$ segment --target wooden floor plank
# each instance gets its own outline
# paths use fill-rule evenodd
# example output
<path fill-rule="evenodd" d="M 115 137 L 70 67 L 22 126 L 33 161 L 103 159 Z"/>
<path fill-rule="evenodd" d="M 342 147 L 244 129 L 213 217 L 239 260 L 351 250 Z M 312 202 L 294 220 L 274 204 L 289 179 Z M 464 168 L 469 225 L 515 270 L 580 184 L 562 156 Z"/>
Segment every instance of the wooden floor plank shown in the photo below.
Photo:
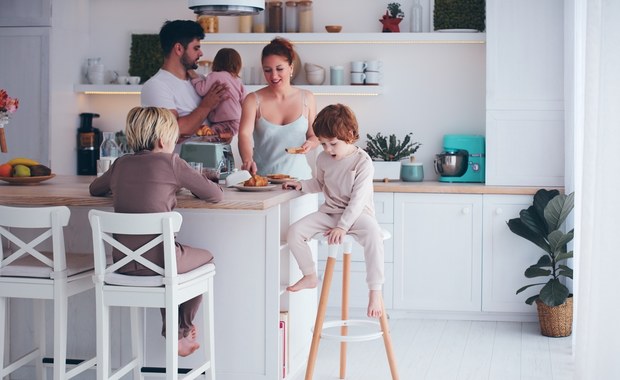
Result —
<path fill-rule="evenodd" d="M 479 380 L 488 379 L 493 351 L 493 344 L 495 336 L 495 332 L 497 323 L 493 321 L 473 321 L 470 329 L 468 339 L 460 366 L 458 377 L 455 378 L 458 380 Z"/>

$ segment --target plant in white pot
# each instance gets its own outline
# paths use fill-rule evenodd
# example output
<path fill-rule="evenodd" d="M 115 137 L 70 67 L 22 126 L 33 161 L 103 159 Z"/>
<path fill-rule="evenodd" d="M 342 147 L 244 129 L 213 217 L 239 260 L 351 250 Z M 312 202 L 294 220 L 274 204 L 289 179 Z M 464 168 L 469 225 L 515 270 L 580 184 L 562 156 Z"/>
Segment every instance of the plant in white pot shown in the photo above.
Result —
<path fill-rule="evenodd" d="M 388 137 L 384 136 L 380 132 L 373 136 L 367 133 L 367 145 L 365 149 L 373 161 L 375 172 L 373 179 L 386 181 L 393 180 L 398 180 L 400 177 L 400 160 L 408 157 L 414 154 L 422 144 L 418 142 L 412 142 L 411 137 L 412 133 L 408 133 L 402 141 L 393 134 Z"/>
<path fill-rule="evenodd" d="M 541 333 L 546 336 L 567 336 L 571 334 L 572 328 L 572 295 L 566 285 L 560 281 L 561 277 L 573 279 L 573 270 L 565 262 L 573 257 L 573 251 L 567 251 L 567 244 L 572 241 L 574 234 L 574 229 L 564 233 L 562 226 L 573 208 L 574 202 L 574 193 L 568 194 L 561 194 L 556 190 L 539 189 L 534 196 L 533 205 L 526 209 L 521 210 L 519 218 L 510 219 L 507 223 L 512 232 L 532 242 L 542 249 L 544 253 L 535 264 L 528 267 L 524 273 L 527 278 L 543 277 L 546 281 L 538 282 L 524 286 L 516 291 L 517 294 L 533 286 L 543 286 L 538 293 L 528 298 L 525 302 L 530 305 L 536 301 L 541 329 Z"/>

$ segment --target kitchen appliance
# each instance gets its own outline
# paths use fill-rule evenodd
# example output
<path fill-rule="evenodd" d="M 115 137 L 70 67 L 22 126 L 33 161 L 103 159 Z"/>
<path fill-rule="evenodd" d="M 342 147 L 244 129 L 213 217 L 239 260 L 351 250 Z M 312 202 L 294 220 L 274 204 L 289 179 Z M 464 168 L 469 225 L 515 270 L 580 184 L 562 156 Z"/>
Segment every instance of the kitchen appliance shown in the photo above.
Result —
<path fill-rule="evenodd" d="M 439 182 L 462 182 L 485 183 L 485 141 L 484 136 L 476 135 L 470 135 L 450 134 L 443 137 L 443 153 L 437 154 L 434 164 L 434 168 L 439 177 Z"/>
<path fill-rule="evenodd" d="M 264 10 L 265 6 L 265 0 L 188 0 L 188 4 L 189 8 L 199 15 L 230 16 L 254 15 Z"/>
<path fill-rule="evenodd" d="M 235 166 L 232 150 L 230 144 L 214 142 L 193 141 L 189 141 L 182 144 L 180 154 L 181 158 L 188 162 L 203 162 L 203 168 L 206 168 L 217 170 L 220 174 L 220 179 L 225 179 L 233 170 Z"/>
<path fill-rule="evenodd" d="M 97 175 L 97 161 L 99 158 L 99 149 L 102 139 L 102 135 L 99 129 L 91 127 L 93 118 L 97 118 L 101 115 L 94 113 L 81 113 L 80 116 L 81 121 L 77 136 L 77 175 Z"/>

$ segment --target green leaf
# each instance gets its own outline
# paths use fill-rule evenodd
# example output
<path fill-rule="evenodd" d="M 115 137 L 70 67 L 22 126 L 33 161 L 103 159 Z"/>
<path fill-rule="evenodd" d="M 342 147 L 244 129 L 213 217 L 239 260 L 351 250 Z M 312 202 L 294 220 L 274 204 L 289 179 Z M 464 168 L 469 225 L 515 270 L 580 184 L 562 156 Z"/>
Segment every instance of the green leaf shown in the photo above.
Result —
<path fill-rule="evenodd" d="M 510 230 L 514 233 L 530 241 L 541 248 L 546 252 L 551 253 L 548 243 L 545 240 L 539 233 L 533 231 L 524 223 L 522 219 L 518 218 L 513 218 L 515 219 L 510 219 L 507 223 Z"/>
<path fill-rule="evenodd" d="M 569 295 L 569 291 L 567 287 L 561 283 L 558 279 L 551 279 L 541 290 L 539 296 L 542 302 L 549 306 L 558 306 L 564 303 Z"/>
<path fill-rule="evenodd" d="M 518 294 L 527 289 L 533 286 L 544 285 L 547 283 L 534 283 L 536 284 L 532 284 L 524 286 L 520 288 L 516 291 L 516 294 Z"/>
<path fill-rule="evenodd" d="M 546 255 L 542 255 L 536 264 L 532 266 L 539 267 L 550 267 L 552 266 L 552 262 L 550 256 L 545 254 Z"/>
<path fill-rule="evenodd" d="M 545 277 L 551 275 L 551 270 L 549 269 L 543 269 L 534 265 L 527 268 L 524 273 L 527 278 L 541 277 Z"/>
<path fill-rule="evenodd" d="M 545 229 L 545 235 L 550 231 L 547 227 L 547 223 L 544 218 L 544 211 L 548 203 L 555 197 L 560 194 L 558 190 L 552 190 L 540 189 L 535 193 L 533 201 L 533 205 L 534 209 L 540 220 L 544 223 Z"/>
<path fill-rule="evenodd" d="M 539 236 L 544 241 L 548 233 L 547 225 L 543 218 L 543 214 L 539 214 L 534 206 L 530 206 L 529 208 L 521 211 L 520 214 L 520 218 L 525 225 L 535 234 Z"/>
<path fill-rule="evenodd" d="M 566 251 L 566 246 L 573 238 L 574 234 L 572 230 L 565 234 L 565 233 L 559 230 L 554 230 L 548 235 L 548 239 L 550 248 L 553 252 L 562 252 L 562 253 Z"/>
<path fill-rule="evenodd" d="M 533 305 L 532 304 L 535 300 L 539 298 L 539 295 L 537 294 L 530 297 L 525 300 L 525 303 L 529 305 Z"/>
<path fill-rule="evenodd" d="M 556 256 L 556 262 L 557 262 L 568 259 L 573 258 L 573 251 L 569 251 L 571 252 L 563 252 Z"/>
<path fill-rule="evenodd" d="M 573 270 L 569 267 L 565 265 L 559 265 L 560 269 L 561 269 L 558 274 L 558 276 L 563 276 L 573 279 Z"/>
<path fill-rule="evenodd" d="M 563 194 L 555 196 L 547 205 L 544 210 L 544 215 L 545 219 L 549 225 L 550 230 L 558 230 L 562 225 L 572 210 L 574 205 L 574 192 L 567 195 Z"/>

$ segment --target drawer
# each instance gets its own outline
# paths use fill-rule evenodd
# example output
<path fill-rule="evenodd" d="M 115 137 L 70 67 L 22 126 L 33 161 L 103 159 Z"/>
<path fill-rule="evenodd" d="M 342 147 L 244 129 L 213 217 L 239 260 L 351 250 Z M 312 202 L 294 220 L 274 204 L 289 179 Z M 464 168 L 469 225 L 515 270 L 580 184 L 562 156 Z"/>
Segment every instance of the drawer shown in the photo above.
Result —
<path fill-rule="evenodd" d="M 384 260 L 387 264 L 393 262 L 393 238 L 391 238 L 384 241 L 384 252 L 385 256 Z M 364 262 L 363 248 L 356 242 L 354 242 L 352 251 L 352 262 Z M 318 244 L 318 254 L 319 260 L 326 260 L 328 252 L 328 245 L 324 244 Z M 393 224 L 380 224 L 380 226 L 390 232 L 392 236 L 394 235 L 394 229 Z M 340 252 L 338 256 L 338 260 L 340 261 L 342 257 L 342 252 Z"/>
<path fill-rule="evenodd" d="M 374 202 L 375 212 L 376 218 L 379 223 L 392 224 L 394 219 L 394 197 L 393 193 L 374 193 Z M 318 201 L 319 205 L 324 204 L 324 197 L 323 193 L 318 193 Z"/>
<path fill-rule="evenodd" d="M 351 262 L 349 302 L 350 308 L 367 308 L 368 302 L 368 287 L 366 283 L 366 272 L 365 263 L 361 262 Z M 328 307 L 340 307 L 342 296 L 342 260 L 338 260 L 336 263 L 329 296 Z M 391 309 L 393 306 L 393 263 L 386 263 L 384 268 L 385 274 L 385 281 L 383 289 L 383 296 L 386 309 Z M 322 282 L 326 261 L 321 260 L 318 264 Z M 319 295 L 321 290 L 319 285 Z"/>

